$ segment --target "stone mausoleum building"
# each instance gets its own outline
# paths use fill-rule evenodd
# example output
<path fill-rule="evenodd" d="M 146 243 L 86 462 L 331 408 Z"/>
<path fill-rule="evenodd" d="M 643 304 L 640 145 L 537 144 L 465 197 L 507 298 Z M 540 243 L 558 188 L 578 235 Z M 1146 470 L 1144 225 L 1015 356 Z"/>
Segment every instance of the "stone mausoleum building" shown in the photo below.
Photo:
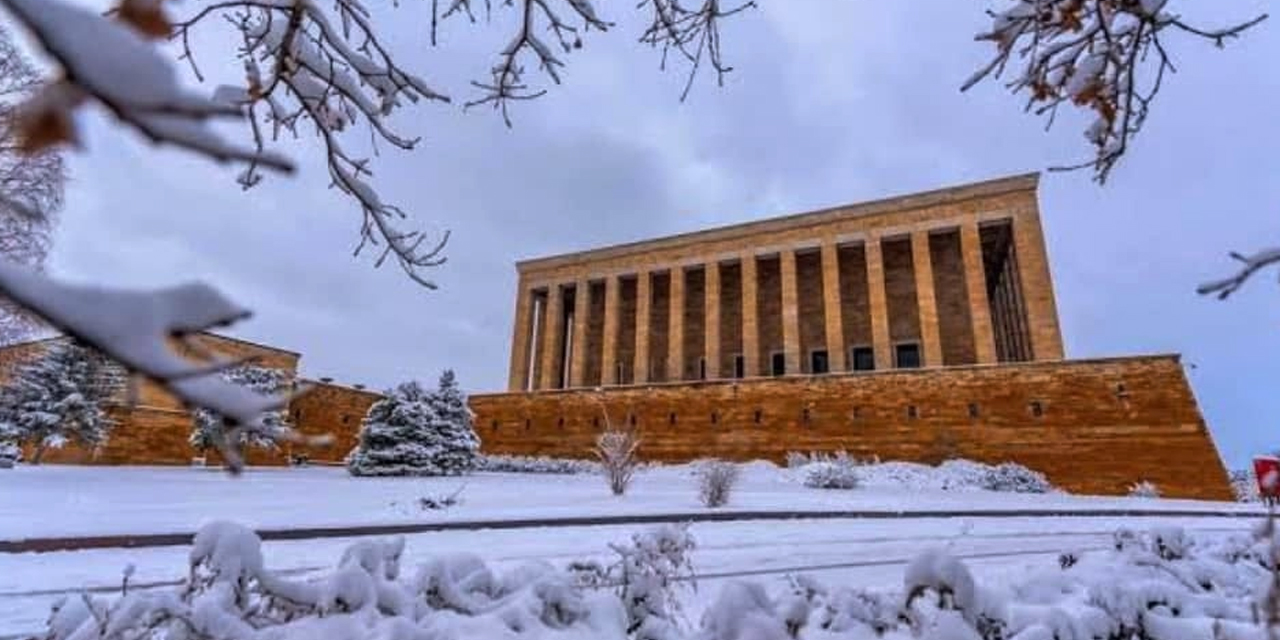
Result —
<path fill-rule="evenodd" d="M 856 455 L 934 462 L 951 457 L 1022 462 L 1069 490 L 1123 494 L 1135 481 L 1150 480 L 1171 496 L 1230 499 L 1227 477 L 1176 354 L 1066 360 L 1037 202 L 1038 175 L 1027 175 L 520 262 L 507 393 L 472 396 L 479 434 L 489 452 L 576 457 L 589 456 L 596 436 L 606 425 L 635 427 L 640 433 L 643 458 L 680 461 L 703 457 L 781 460 L 788 451 L 846 450 Z"/>

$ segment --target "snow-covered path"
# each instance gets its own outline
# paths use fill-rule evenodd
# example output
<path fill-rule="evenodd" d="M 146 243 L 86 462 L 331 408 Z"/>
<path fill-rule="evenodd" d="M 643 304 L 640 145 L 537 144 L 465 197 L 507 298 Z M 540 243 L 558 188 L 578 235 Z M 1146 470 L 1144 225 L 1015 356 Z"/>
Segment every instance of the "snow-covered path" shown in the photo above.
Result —
<path fill-rule="evenodd" d="M 1248 531 L 1251 521 L 1236 519 L 1127 518 L 1122 522 L 1107 522 L 1092 518 L 953 518 L 945 519 L 704 523 L 691 527 L 699 545 L 693 557 L 700 590 L 689 596 L 690 614 L 698 613 L 721 580 L 749 574 L 759 580 L 780 582 L 795 572 L 819 573 L 829 582 L 847 582 L 872 587 L 894 586 L 901 580 L 902 565 L 927 546 L 946 545 L 956 554 L 969 558 L 976 574 L 998 578 L 1009 573 L 1053 567 L 1060 551 L 1096 549 L 1105 546 L 1119 525 L 1139 529 L 1157 524 L 1178 524 L 1192 531 L 1223 534 Z M 128 564 L 134 565 L 133 584 L 173 581 L 183 576 L 187 548 L 169 548 L 0 555 L 0 636 L 39 630 L 51 603 L 63 592 L 89 587 L 112 588 L 120 583 L 121 570 Z M 406 567 L 440 554 L 473 552 L 501 569 L 529 561 L 547 561 L 560 566 L 573 559 L 607 557 L 606 543 L 626 539 L 637 526 L 580 527 L 576 528 L 434 533 L 407 536 Z M 302 575 L 334 565 L 348 540 L 267 543 L 263 547 L 273 568 Z"/>

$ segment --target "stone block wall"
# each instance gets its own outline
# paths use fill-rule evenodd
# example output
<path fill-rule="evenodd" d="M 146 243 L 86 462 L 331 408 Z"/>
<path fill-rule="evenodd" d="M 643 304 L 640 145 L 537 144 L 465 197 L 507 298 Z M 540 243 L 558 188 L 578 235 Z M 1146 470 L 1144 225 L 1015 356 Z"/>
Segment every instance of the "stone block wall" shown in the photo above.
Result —
<path fill-rule="evenodd" d="M 470 398 L 478 432 L 488 453 L 588 458 L 599 428 L 602 400 L 613 424 L 634 423 L 641 433 L 641 456 L 649 460 L 682 461 L 708 456 L 739 460 L 766 459 L 781 462 L 788 451 L 848 451 L 853 455 L 930 462 L 959 456 L 992 463 L 1015 461 L 1046 473 L 1055 484 L 1073 492 L 1123 495 L 1134 482 L 1150 480 L 1170 497 L 1228 500 L 1232 498 L 1223 466 L 1176 356 L 1154 356 L 754 379 L 531 393 L 476 395 Z"/>

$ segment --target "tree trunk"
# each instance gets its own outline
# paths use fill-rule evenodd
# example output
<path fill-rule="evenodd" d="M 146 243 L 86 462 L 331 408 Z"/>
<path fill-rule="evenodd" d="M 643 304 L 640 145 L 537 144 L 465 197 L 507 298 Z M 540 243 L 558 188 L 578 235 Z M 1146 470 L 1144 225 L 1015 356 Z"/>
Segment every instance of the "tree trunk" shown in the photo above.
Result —
<path fill-rule="evenodd" d="M 42 442 L 36 446 L 31 462 L 32 465 L 39 465 L 48 446 Z"/>

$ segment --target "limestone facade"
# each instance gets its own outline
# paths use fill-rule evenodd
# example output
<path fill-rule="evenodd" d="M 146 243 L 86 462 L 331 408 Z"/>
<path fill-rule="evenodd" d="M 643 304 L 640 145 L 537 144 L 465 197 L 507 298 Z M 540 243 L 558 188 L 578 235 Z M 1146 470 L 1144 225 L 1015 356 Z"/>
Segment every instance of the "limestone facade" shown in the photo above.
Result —
<path fill-rule="evenodd" d="M 1036 198 L 1037 176 L 1033 174 L 640 242 L 520 262 L 508 387 L 513 392 L 635 384 L 905 368 L 1061 360 L 1063 347 Z"/>

